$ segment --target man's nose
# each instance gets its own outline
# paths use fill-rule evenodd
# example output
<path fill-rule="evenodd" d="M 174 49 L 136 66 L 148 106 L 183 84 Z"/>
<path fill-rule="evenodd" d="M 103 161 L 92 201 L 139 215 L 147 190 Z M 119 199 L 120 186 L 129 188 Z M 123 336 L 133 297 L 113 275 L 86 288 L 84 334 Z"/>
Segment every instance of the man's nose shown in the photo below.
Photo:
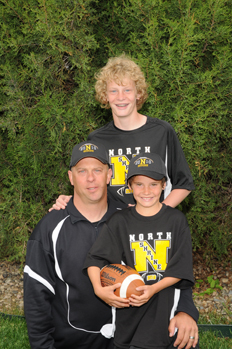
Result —
<path fill-rule="evenodd" d="M 88 171 L 87 178 L 88 181 L 93 181 L 94 179 L 94 175 L 92 171 L 90 171 L 89 173 Z"/>

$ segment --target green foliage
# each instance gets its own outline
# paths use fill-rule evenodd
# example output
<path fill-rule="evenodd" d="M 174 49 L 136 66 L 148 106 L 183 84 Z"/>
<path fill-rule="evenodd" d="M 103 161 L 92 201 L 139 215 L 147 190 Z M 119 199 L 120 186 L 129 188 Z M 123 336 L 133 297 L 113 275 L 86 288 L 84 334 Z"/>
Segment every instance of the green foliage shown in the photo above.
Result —
<path fill-rule="evenodd" d="M 96 124 L 91 112 L 94 105 L 91 58 L 90 52 L 95 50 L 97 45 L 92 32 L 92 21 L 94 21 L 94 10 L 84 8 L 89 2 L 51 1 L 31 1 L 24 3 L 13 1 L 2 1 L 0 6 L 1 14 L 1 53 L 0 59 L 1 83 L 0 154 L 1 187 L 0 208 L 2 217 L 0 224 L 1 250 L 1 257 L 9 256 L 14 260 L 21 260 L 25 253 L 25 245 L 30 233 L 58 193 L 68 192 L 70 188 L 68 182 L 67 171 L 71 150 L 74 144 L 83 140 Z M 91 116 L 86 120 L 86 114 Z"/>
<path fill-rule="evenodd" d="M 223 288 L 224 287 L 220 286 L 220 282 L 217 278 L 216 281 L 213 276 L 213 275 L 207 277 L 207 282 L 209 285 L 209 286 L 205 291 L 198 293 L 194 293 L 194 295 L 202 296 L 206 294 L 210 295 L 211 294 L 216 290 L 218 289 L 222 290 Z M 202 280 L 196 280 L 195 287 L 198 288 L 200 287 L 200 284 L 204 281 Z"/>
<path fill-rule="evenodd" d="M 71 150 L 74 144 L 86 138 L 87 134 L 111 119 L 110 112 L 100 108 L 94 100 L 94 73 L 105 64 L 109 57 L 125 52 L 133 57 L 143 69 L 149 84 L 149 99 L 142 109 L 142 113 L 168 121 L 173 125 L 181 142 L 195 182 L 196 189 L 179 207 L 186 213 L 192 232 L 194 250 L 199 248 L 220 258 L 231 246 L 231 167 L 232 53 L 232 1 L 207 0 L 203 1 L 179 0 L 117 0 L 111 1 L 31 0 L 22 3 L 18 0 L 0 0 L 1 37 L 0 42 L 0 185 L 0 211 L 3 218 L 0 223 L 0 259 L 8 256 L 18 261 L 23 259 L 27 239 L 34 226 L 59 194 L 72 192 L 68 182 L 67 171 Z"/>
<path fill-rule="evenodd" d="M 190 198 L 186 200 L 180 207 L 187 215 L 192 231 L 194 249 L 204 247 L 206 253 L 213 249 L 216 256 L 220 257 L 232 243 L 231 229 L 231 178 L 232 134 L 231 130 L 232 88 L 231 12 L 232 6 L 232 1 L 174 1 L 116 1 L 112 4 L 107 2 L 102 16 L 106 19 L 106 13 L 111 13 L 111 21 L 106 23 L 107 28 L 101 28 L 104 32 L 109 34 L 105 39 L 107 45 L 108 55 L 115 55 L 123 51 L 131 54 L 138 62 L 142 68 L 150 85 L 150 96 L 142 111 L 143 113 L 163 119 L 171 123 L 177 132 L 194 178 L 196 189 Z"/>

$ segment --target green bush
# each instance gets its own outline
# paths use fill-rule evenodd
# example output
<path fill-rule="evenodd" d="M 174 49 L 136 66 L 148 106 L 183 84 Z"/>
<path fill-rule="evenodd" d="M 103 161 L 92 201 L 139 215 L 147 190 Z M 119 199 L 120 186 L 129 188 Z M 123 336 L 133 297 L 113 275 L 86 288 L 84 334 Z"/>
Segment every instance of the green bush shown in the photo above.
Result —
<path fill-rule="evenodd" d="M 197 0 L 193 2 L 189 0 L 101 1 L 78 1 L 30 0 L 25 4 L 17 0 L 2 0 L 0 6 L 1 19 L 0 84 L 0 163 L 1 179 L 0 210 L 2 217 L 0 223 L 1 251 L 0 258 L 9 257 L 13 260 L 23 260 L 25 253 L 25 245 L 31 231 L 59 194 L 73 192 L 68 183 L 67 170 L 72 146 L 87 137 L 88 133 L 111 119 L 110 112 L 101 109 L 94 99 L 94 73 L 105 64 L 109 57 L 125 52 L 133 57 L 143 69 L 149 84 L 149 98 L 143 108 L 142 113 L 163 119 L 171 123 L 178 135 L 194 178 L 196 189 L 180 206 L 187 216 L 191 227 L 194 248 L 203 249 L 219 258 L 231 247 L 231 174 L 232 46 L 232 1 Z"/>
<path fill-rule="evenodd" d="M 1 116 L 0 123 L 1 157 L 0 161 L 1 179 L 1 190 L 0 207 L 2 219 L 0 223 L 1 245 L 1 257 L 9 256 L 14 260 L 21 260 L 25 252 L 25 244 L 28 239 L 29 234 L 58 194 L 69 190 L 67 172 L 71 149 L 75 143 L 82 141 L 97 123 L 92 112 L 95 103 L 94 99 L 92 78 L 94 71 L 91 64 L 92 53 L 98 45 L 93 34 L 94 10 L 84 8 L 89 2 L 57 1 L 31 1 L 24 3 L 17 1 L 2 1 L 1 6 L 1 20 L 2 24 L 1 39 L 1 56 L 0 60 L 1 68 Z"/>

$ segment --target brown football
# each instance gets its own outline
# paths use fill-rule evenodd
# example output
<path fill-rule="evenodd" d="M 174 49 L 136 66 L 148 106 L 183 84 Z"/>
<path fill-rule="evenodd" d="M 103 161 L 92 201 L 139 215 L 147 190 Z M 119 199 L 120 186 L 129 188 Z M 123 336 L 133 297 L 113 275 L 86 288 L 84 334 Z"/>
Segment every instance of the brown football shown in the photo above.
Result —
<path fill-rule="evenodd" d="M 136 291 L 136 288 L 144 285 L 144 281 L 138 272 L 134 269 L 129 266 L 125 265 L 117 264 L 110 264 L 102 268 L 100 274 L 101 279 L 101 283 L 103 287 L 108 286 L 115 285 L 113 284 L 121 283 L 121 287 L 114 291 L 116 295 L 122 298 L 129 298 L 132 294 L 141 296 L 142 292 Z"/>

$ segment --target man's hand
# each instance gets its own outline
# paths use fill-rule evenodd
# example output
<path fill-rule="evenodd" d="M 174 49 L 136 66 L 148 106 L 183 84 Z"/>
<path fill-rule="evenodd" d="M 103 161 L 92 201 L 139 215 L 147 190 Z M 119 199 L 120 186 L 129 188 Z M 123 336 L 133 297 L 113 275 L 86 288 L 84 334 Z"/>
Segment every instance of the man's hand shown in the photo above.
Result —
<path fill-rule="evenodd" d="M 72 196 L 61 195 L 57 198 L 59 199 L 56 199 L 56 203 L 54 204 L 53 205 L 49 210 L 50 213 L 54 208 L 55 210 L 66 209 L 64 208 L 68 205 L 67 204 Z"/>
<path fill-rule="evenodd" d="M 176 340 L 173 345 L 179 349 L 186 347 L 185 349 L 190 349 L 191 347 L 195 348 L 198 342 L 198 329 L 197 325 L 195 321 L 192 317 L 187 314 L 183 312 L 179 312 L 175 317 L 171 319 L 170 323 L 168 328 L 170 337 L 174 336 L 175 328 L 178 328 L 178 331 Z M 194 340 L 193 338 L 189 337 L 194 337 Z"/>

